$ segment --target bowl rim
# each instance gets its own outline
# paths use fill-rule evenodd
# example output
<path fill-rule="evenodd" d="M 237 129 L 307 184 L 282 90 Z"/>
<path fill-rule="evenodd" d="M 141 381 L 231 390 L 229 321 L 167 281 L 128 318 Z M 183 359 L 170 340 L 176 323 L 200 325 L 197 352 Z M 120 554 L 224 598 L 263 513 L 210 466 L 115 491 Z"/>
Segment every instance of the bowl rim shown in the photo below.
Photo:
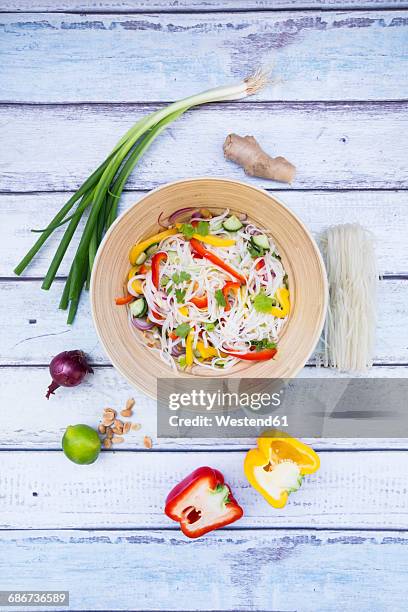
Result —
<path fill-rule="evenodd" d="M 90 283 L 89 295 L 93 325 L 99 342 L 112 365 L 133 387 L 137 387 L 134 381 L 124 372 L 119 364 L 111 357 L 106 349 L 96 322 L 95 301 L 95 271 L 97 267 L 106 243 L 116 228 L 130 212 L 133 208 L 137 206 L 148 196 L 159 191 L 172 186 L 182 185 L 184 183 L 198 182 L 204 180 L 213 182 L 217 182 L 221 181 L 253 189 L 277 201 L 296 221 L 300 225 L 310 241 L 313 247 L 321 268 L 323 285 L 323 305 L 320 325 L 316 330 L 311 347 L 310 351 L 304 363 L 308 361 L 315 349 L 323 330 L 327 314 L 329 294 L 329 288 L 326 268 L 322 254 L 314 237 L 301 219 L 275 194 L 271 194 L 265 189 L 240 180 L 221 177 L 210 177 L 206 175 L 202 176 L 180 179 L 163 184 L 150 190 L 117 217 L 104 236 L 99 246 L 94 260 Z M 304 367 L 304 364 L 296 368 L 290 378 L 295 378 Z M 156 400 L 155 394 L 145 391 L 143 388 L 142 393 Z"/>

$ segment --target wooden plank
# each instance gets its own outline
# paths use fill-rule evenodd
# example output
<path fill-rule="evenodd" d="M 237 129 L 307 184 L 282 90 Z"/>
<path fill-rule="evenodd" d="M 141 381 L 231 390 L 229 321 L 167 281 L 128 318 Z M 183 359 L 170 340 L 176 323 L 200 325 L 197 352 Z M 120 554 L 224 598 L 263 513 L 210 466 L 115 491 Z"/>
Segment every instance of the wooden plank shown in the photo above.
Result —
<path fill-rule="evenodd" d="M 282 184 L 262 179 L 251 179 L 236 165 L 224 159 L 222 149 L 225 136 L 231 132 L 242 134 L 253 133 L 268 152 L 285 156 L 297 166 L 299 172 L 292 187 L 306 189 L 367 189 L 394 189 L 408 187 L 408 171 L 404 163 L 408 142 L 408 116 L 405 103 L 369 104 L 276 104 L 231 103 L 221 106 L 210 106 L 190 112 L 167 130 L 153 145 L 129 180 L 128 187 L 132 189 L 148 189 L 174 180 L 196 176 L 229 177 L 272 189 L 282 188 Z M 0 169 L 0 191 L 15 192 L 70 190 L 77 188 L 106 156 L 119 138 L 135 121 L 156 107 L 140 105 L 86 106 L 7 106 L 0 106 L 0 123 L 3 147 L 9 154 Z"/>
<path fill-rule="evenodd" d="M 227 531 L 219 531 L 196 541 L 189 541 L 177 532 L 155 531 L 98 531 L 63 531 L 4 532 L 0 541 L 0 565 L 3 589 L 29 588 L 33 590 L 46 588 L 70 591 L 70 610 L 133 610 L 136 598 L 139 610 L 247 610 L 288 610 L 339 612 L 345 609 L 363 612 L 403 612 L 406 593 L 406 574 L 408 570 L 408 532 L 312 531 L 281 530 L 277 531 L 251 530 L 233 534 Z"/>
<path fill-rule="evenodd" d="M 317 12 L 285 12 L 205 13 L 96 15 L 36 13 L 3 15 L 1 22 L 3 58 L 0 68 L 0 81 L 3 85 L 0 100 L 16 102 L 43 102 L 165 101 L 182 97 L 247 76 L 248 71 L 257 65 L 274 66 L 274 85 L 259 95 L 260 100 L 384 100 L 405 98 L 407 90 L 407 57 L 404 53 L 408 20 L 404 12 L 384 11 Z"/>
<path fill-rule="evenodd" d="M 129 385 L 112 367 L 96 367 L 93 376 L 88 377 L 80 387 L 69 389 L 60 389 L 50 401 L 45 400 L 45 391 L 50 382 L 48 367 L 36 367 L 24 366 L 24 368 L 0 367 L 0 384 L 3 408 L 0 412 L 0 449 L 59 449 L 62 437 L 68 422 L 75 423 L 84 423 L 96 428 L 104 406 L 112 406 L 119 411 L 129 397 L 134 397 L 136 402 L 132 421 L 142 425 L 140 432 L 126 436 L 124 445 L 117 447 L 118 451 L 127 450 L 135 450 L 149 452 L 143 445 L 144 434 L 153 438 L 153 450 L 161 451 L 165 450 L 214 449 L 214 439 L 156 439 L 156 402 Z M 408 449 L 408 439 L 358 439 L 348 438 L 342 439 L 322 438 L 307 441 L 317 449 L 366 449 Z M 408 374 L 408 367 L 383 367 L 374 367 L 364 376 L 375 378 L 406 378 Z M 216 449 L 249 449 L 253 444 L 253 439 L 238 438 L 216 439 Z M 316 368 L 306 368 L 299 374 L 300 378 L 324 378 L 345 376 L 336 371 Z"/>
<path fill-rule="evenodd" d="M 2 340 L 0 348 L 0 364 L 6 365 L 23 364 L 47 364 L 51 356 L 69 348 L 81 348 L 89 354 L 93 363 L 102 364 L 109 363 L 97 340 L 91 320 L 89 299 L 87 295 L 83 296 L 74 325 L 66 326 L 66 312 L 57 310 L 64 281 L 56 281 L 49 292 L 40 291 L 40 281 L 12 282 L 3 280 L 0 284 L 0 336 Z M 378 329 L 375 356 L 375 363 L 396 364 L 404 364 L 408 362 L 408 330 L 406 323 L 408 302 L 407 297 L 408 283 L 401 280 L 389 279 L 379 283 Z"/>
<path fill-rule="evenodd" d="M 287 192 L 278 195 L 306 224 L 316 237 L 330 225 L 342 223 L 359 222 L 372 231 L 376 238 L 379 270 L 383 274 L 408 274 L 408 250 L 406 246 L 406 228 L 408 224 L 408 209 L 406 205 L 406 194 L 402 192 L 379 191 L 331 192 Z M 38 194 L 0 194 L 0 277 L 10 277 L 18 259 L 31 247 L 36 238 L 31 232 L 33 225 L 38 228 L 46 226 L 54 215 L 72 194 L 68 193 L 42 193 Z M 44 276 L 61 237 L 62 231 L 58 231 L 52 236 L 25 273 L 26 277 Z M 121 203 L 120 213 L 146 194 L 138 192 L 124 193 Z M 72 241 L 72 247 L 63 262 L 59 271 L 60 276 L 67 275 L 72 257 L 78 245 L 79 238 Z"/>
<path fill-rule="evenodd" d="M 315 9 L 325 10 L 342 9 L 362 9 L 366 8 L 379 9 L 396 8 L 400 9 L 407 8 L 408 4 L 405 0 L 131 0 L 57 0 L 2 0 L 0 12 L 59 12 L 96 14 L 101 13 L 128 13 L 132 14 L 154 12 L 218 12 L 224 10 L 230 12 L 235 11 L 266 10 L 271 11 L 284 9 L 288 10 Z"/>
<path fill-rule="evenodd" d="M 14 529 L 23 528 L 147 528 L 174 527 L 173 522 L 164 515 L 163 506 L 169 490 L 195 468 L 206 464 L 221 470 L 239 502 L 245 510 L 245 516 L 234 527 L 371 528 L 406 528 L 408 517 L 408 499 L 405 493 L 408 480 L 408 467 L 405 451 L 320 452 L 321 468 L 317 473 L 306 478 L 300 490 L 291 496 L 286 507 L 280 510 L 271 507 L 248 483 L 243 474 L 243 461 L 245 453 L 240 451 L 222 452 L 212 450 L 185 454 L 175 453 L 103 452 L 98 461 L 90 466 L 80 466 L 71 462 L 60 452 L 45 451 L 3 452 L 1 456 L 0 491 L 0 528 Z"/>

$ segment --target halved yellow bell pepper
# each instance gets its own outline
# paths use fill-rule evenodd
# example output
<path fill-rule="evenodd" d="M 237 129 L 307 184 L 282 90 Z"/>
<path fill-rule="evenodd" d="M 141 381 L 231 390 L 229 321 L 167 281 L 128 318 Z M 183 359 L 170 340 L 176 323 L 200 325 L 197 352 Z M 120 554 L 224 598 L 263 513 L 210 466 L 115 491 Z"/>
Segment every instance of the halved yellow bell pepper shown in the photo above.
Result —
<path fill-rule="evenodd" d="M 188 333 L 186 340 L 186 366 L 191 366 L 193 363 L 193 342 L 194 334 L 192 330 Z"/>
<path fill-rule="evenodd" d="M 270 430 L 263 433 L 257 442 L 258 447 L 248 451 L 244 461 L 244 472 L 250 484 L 275 508 L 281 508 L 286 505 L 289 494 L 297 490 L 302 483 L 304 475 L 315 473 L 320 468 L 320 461 L 318 456 L 312 448 L 298 440 L 287 435 L 277 430 Z"/>
<path fill-rule="evenodd" d="M 164 239 L 179 232 L 176 228 L 172 228 L 159 233 L 154 235 L 147 239 L 133 246 L 129 254 L 129 259 L 132 266 L 134 266 L 137 258 L 143 252 L 152 245 L 159 242 Z"/>
<path fill-rule="evenodd" d="M 284 287 L 277 289 L 276 294 L 276 298 L 281 306 L 280 308 L 276 307 L 271 307 L 270 314 L 278 318 L 282 318 L 286 317 L 289 313 L 290 309 L 289 290 Z"/>

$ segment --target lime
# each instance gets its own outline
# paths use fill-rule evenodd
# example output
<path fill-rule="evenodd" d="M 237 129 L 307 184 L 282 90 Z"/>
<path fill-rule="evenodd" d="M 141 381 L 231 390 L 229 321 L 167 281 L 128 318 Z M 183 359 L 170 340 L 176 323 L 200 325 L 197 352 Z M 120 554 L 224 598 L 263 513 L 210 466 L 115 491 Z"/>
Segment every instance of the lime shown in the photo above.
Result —
<path fill-rule="evenodd" d="M 62 445 L 63 451 L 67 458 L 78 464 L 91 464 L 96 460 L 100 452 L 101 446 L 101 442 L 96 431 L 87 425 L 83 424 L 78 424 L 73 426 L 68 426 L 62 439 Z"/>

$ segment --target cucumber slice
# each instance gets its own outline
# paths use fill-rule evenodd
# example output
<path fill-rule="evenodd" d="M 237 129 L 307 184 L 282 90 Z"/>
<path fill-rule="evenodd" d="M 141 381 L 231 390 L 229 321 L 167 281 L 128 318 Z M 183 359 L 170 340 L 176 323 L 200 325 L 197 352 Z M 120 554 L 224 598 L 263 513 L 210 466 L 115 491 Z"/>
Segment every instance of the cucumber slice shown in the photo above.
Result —
<path fill-rule="evenodd" d="M 243 225 L 239 219 L 234 215 L 233 215 L 229 217 L 222 223 L 224 229 L 230 232 L 235 232 L 242 228 L 244 226 Z"/>
<path fill-rule="evenodd" d="M 171 250 L 170 249 L 167 253 L 169 263 L 173 263 L 171 264 L 177 263 L 178 259 L 178 256 L 177 251 Z"/>
<path fill-rule="evenodd" d="M 157 250 L 158 244 L 160 243 L 155 243 L 148 247 L 145 252 L 148 257 L 152 256 Z"/>
<path fill-rule="evenodd" d="M 139 298 L 131 303 L 130 306 L 130 311 L 132 316 L 138 318 L 142 317 L 146 314 L 147 310 L 147 303 L 145 299 L 146 298 Z"/>
<path fill-rule="evenodd" d="M 135 262 L 136 265 L 141 265 L 146 261 L 147 257 L 146 252 L 142 252 L 137 258 Z"/>
<path fill-rule="evenodd" d="M 264 234 L 259 234 L 261 235 L 256 235 L 251 237 L 251 240 L 254 246 L 259 250 L 263 249 L 265 251 L 270 250 L 269 240 L 267 236 Z"/>

